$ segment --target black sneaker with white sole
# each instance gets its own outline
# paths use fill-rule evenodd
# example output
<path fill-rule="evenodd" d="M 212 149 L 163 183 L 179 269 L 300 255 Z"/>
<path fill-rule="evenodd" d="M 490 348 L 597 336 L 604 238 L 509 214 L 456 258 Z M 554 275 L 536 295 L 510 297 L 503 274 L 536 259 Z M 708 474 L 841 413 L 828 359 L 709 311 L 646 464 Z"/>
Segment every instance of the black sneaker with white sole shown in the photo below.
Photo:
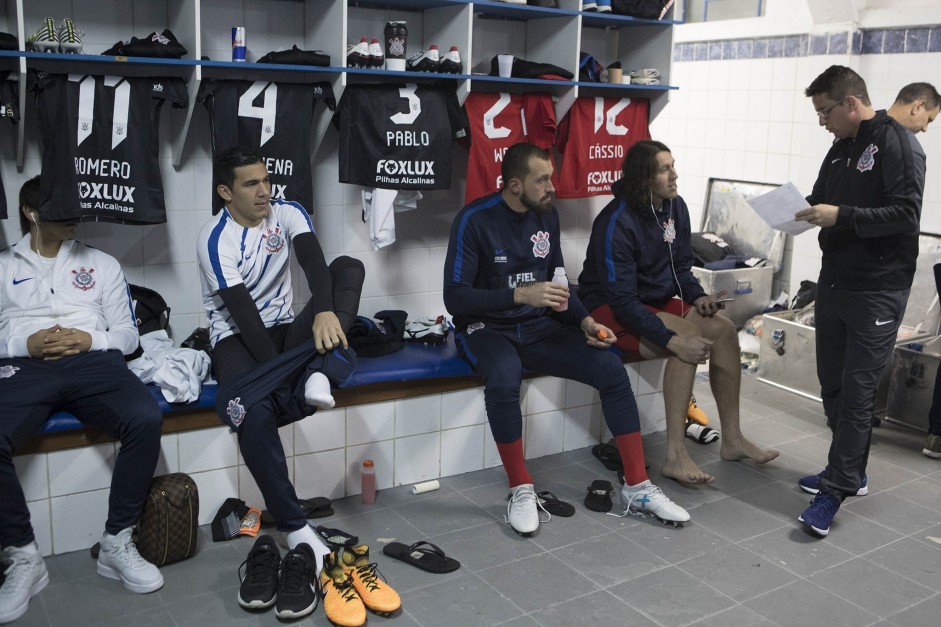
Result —
<path fill-rule="evenodd" d="M 239 605 L 244 608 L 252 610 L 266 609 L 275 603 L 278 591 L 278 575 L 281 564 L 280 550 L 271 536 L 267 535 L 262 535 L 257 538 L 246 560 L 242 564 L 239 569 L 241 584 L 238 596 Z"/>
<path fill-rule="evenodd" d="M 312 549 L 307 543 L 301 543 L 284 557 L 279 574 L 276 607 L 276 616 L 281 619 L 297 619 L 311 614 L 316 608 L 319 602 L 318 591 L 319 582 L 316 571 L 316 558 Z"/>
<path fill-rule="evenodd" d="M 406 66 L 408 71 L 425 72 L 438 72 L 440 63 L 440 54 L 437 45 L 432 44 L 427 51 L 420 51 L 412 55 L 407 61 Z"/>

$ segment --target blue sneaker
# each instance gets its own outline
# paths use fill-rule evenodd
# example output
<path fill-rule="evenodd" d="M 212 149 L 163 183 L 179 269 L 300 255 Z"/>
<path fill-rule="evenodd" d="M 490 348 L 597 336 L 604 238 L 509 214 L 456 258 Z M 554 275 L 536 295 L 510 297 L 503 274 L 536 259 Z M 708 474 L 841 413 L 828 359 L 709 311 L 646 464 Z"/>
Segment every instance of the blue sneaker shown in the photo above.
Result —
<path fill-rule="evenodd" d="M 612 12 L 612 7 L 611 0 L 596 0 L 596 10 L 600 13 L 608 13 Z"/>
<path fill-rule="evenodd" d="M 807 509 L 798 517 L 798 521 L 800 522 L 814 533 L 822 537 L 827 536 L 834 517 L 839 509 L 841 504 L 838 498 L 826 493 L 818 493 L 811 502 Z"/>
<path fill-rule="evenodd" d="M 806 492 L 812 494 L 818 494 L 821 480 L 824 471 L 821 471 L 820 473 L 803 477 L 798 480 L 799 487 Z M 868 486 L 868 479 L 866 475 L 863 475 L 861 487 L 857 491 L 855 496 L 865 496 L 869 493 Z"/>

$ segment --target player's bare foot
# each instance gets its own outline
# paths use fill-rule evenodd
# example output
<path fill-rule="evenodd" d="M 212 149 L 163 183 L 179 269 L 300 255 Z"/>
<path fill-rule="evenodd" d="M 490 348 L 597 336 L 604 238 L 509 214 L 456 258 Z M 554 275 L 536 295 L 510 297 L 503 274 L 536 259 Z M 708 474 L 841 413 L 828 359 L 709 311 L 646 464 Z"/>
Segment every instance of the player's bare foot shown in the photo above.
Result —
<path fill-rule="evenodd" d="M 729 461 L 737 461 L 748 459 L 758 464 L 764 464 L 778 457 L 779 451 L 772 449 L 762 449 L 750 441 L 742 437 L 729 439 L 726 434 L 723 434 L 720 456 L 722 460 Z"/>
<path fill-rule="evenodd" d="M 661 470 L 661 474 L 666 477 L 673 479 L 682 483 L 695 484 L 706 484 L 714 481 L 714 476 L 710 475 L 699 468 L 688 455 L 684 455 L 666 459 L 662 465 Z"/>

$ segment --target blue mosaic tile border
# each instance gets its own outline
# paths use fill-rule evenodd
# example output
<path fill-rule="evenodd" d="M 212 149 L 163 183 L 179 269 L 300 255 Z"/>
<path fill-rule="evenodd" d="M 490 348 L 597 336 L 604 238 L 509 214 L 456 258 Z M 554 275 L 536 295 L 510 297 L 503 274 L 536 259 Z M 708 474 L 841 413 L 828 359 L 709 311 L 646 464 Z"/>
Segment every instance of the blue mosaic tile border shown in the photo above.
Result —
<path fill-rule="evenodd" d="M 851 32 L 840 32 L 824 34 L 811 34 L 755 39 L 736 39 L 702 42 L 693 42 L 674 44 L 673 61 L 693 61 L 799 57 L 815 55 L 876 54 L 887 54 L 941 52 L 941 25 L 933 25 L 907 28 L 874 29 Z"/>

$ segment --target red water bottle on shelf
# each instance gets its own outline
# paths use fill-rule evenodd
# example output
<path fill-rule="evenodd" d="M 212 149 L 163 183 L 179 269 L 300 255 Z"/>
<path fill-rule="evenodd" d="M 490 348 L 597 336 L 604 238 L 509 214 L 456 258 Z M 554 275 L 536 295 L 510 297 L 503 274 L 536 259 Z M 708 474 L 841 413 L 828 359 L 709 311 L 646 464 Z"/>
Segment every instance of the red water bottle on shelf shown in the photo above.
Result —
<path fill-rule="evenodd" d="M 373 460 L 368 459 L 363 461 L 361 472 L 361 501 L 365 504 L 371 504 L 375 503 L 376 497 L 376 480 L 374 464 Z"/>

